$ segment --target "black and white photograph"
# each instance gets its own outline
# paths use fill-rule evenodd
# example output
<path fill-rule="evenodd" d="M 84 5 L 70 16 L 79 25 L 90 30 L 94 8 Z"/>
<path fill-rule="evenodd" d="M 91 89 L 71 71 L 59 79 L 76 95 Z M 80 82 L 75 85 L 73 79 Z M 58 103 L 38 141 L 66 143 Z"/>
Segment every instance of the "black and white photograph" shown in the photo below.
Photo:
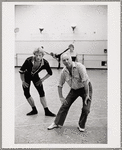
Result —
<path fill-rule="evenodd" d="M 120 47 L 119 42 L 119 11 L 120 3 L 118 2 L 113 3 L 101 2 L 36 2 L 20 2 L 6 3 L 3 3 L 3 24 L 8 23 L 9 29 L 5 26 L 3 29 L 3 67 L 4 77 L 3 86 L 5 89 L 3 93 L 3 97 L 5 104 L 3 102 L 3 111 L 7 113 L 7 115 L 3 114 L 3 124 L 5 128 L 3 128 L 3 143 L 4 147 L 11 146 L 18 148 L 25 148 L 56 147 L 57 145 L 70 148 L 70 146 L 79 148 L 83 147 L 87 148 L 92 147 L 119 147 L 120 133 L 120 101 L 119 66 Z M 6 146 L 5 145 L 7 138 L 6 132 L 12 136 Z M 7 17 L 10 11 L 12 14 L 7 23 Z M 11 67 L 4 68 L 8 62 Z M 8 43 L 4 42 L 8 36 Z M 12 125 L 11 130 L 7 125 Z M 114 143 L 112 143 L 113 137 L 115 138 Z M 5 58 L 10 55 L 9 59 Z M 114 10 L 118 11 L 115 14 Z M 116 33 L 113 37 L 113 32 Z M 9 84 L 9 86 L 4 86 Z"/>

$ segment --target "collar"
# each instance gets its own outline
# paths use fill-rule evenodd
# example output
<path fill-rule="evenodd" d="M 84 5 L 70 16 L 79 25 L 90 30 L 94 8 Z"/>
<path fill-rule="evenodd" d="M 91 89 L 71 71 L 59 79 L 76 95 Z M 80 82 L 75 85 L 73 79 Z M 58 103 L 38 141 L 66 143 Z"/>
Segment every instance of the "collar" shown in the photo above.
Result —
<path fill-rule="evenodd" d="M 72 67 L 73 69 L 76 68 L 76 63 L 74 62 L 72 62 Z M 68 69 L 67 69 L 65 65 L 64 71 L 68 72 L 69 73 Z"/>
<path fill-rule="evenodd" d="M 44 64 L 44 59 L 42 58 L 41 62 L 41 66 L 45 65 Z"/>
<path fill-rule="evenodd" d="M 42 58 L 40 67 L 44 65 L 44 59 Z M 32 64 L 34 64 L 34 56 L 32 59 Z"/>
<path fill-rule="evenodd" d="M 35 72 L 31 72 L 32 76 L 33 75 L 38 72 L 40 68 L 44 65 L 44 60 L 43 57 L 41 63 L 39 67 Z M 32 60 L 32 63 L 34 63 L 34 57 Z"/>

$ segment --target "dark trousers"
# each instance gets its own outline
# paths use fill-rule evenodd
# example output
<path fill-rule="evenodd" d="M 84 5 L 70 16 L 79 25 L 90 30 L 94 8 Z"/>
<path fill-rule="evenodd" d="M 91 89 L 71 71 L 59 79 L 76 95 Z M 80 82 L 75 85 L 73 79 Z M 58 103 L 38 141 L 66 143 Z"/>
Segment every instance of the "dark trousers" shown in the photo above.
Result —
<path fill-rule="evenodd" d="M 88 113 L 89 115 L 91 102 L 89 99 L 87 105 L 85 103 L 85 89 L 83 88 L 81 88 L 77 90 L 71 89 L 69 93 L 66 98 L 67 104 L 62 104 L 62 105 L 59 110 L 54 122 L 55 122 L 56 125 L 60 125 L 63 126 L 65 120 L 69 109 L 72 104 L 79 96 L 82 97 L 83 103 L 83 105 L 81 115 L 79 121 L 79 125 L 81 128 L 85 128 L 85 124 L 87 119 Z M 89 84 L 89 96 L 91 100 L 92 98 L 92 86 L 90 82 Z"/>
<path fill-rule="evenodd" d="M 26 98 L 27 99 L 31 97 L 30 90 L 31 81 L 32 81 L 35 87 L 38 92 L 40 97 L 44 97 L 45 95 L 45 93 L 43 87 L 43 83 L 42 85 L 38 85 L 37 87 L 36 82 L 38 82 L 40 79 L 38 75 L 37 75 L 33 77 L 27 74 L 25 74 L 25 82 L 29 84 L 29 86 L 27 87 L 23 87 L 22 85 L 24 93 L 24 94 Z"/>

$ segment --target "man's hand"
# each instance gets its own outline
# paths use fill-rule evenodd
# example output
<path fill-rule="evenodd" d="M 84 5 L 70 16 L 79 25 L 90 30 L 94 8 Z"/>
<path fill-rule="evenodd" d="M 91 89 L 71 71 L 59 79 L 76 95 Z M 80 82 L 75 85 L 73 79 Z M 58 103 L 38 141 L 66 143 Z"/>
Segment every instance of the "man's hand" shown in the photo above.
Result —
<path fill-rule="evenodd" d="M 22 85 L 24 88 L 28 88 L 29 86 L 29 84 L 24 81 L 22 81 Z"/>
<path fill-rule="evenodd" d="M 68 103 L 65 99 L 66 98 L 60 97 L 60 99 L 61 103 L 65 105 L 65 104 L 69 104 Z"/>
<path fill-rule="evenodd" d="M 38 86 L 41 86 L 42 84 L 42 80 L 40 79 L 39 81 L 35 83 L 37 87 Z"/>
<path fill-rule="evenodd" d="M 89 99 L 91 101 L 90 97 L 87 95 L 85 99 L 85 105 L 87 105 Z"/>

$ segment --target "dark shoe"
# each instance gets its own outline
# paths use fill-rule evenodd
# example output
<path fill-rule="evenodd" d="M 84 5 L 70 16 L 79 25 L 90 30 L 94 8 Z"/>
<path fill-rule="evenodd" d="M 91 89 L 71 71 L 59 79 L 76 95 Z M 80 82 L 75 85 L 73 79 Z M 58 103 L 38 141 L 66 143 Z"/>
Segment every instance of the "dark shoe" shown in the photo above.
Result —
<path fill-rule="evenodd" d="M 48 116 L 55 117 L 56 115 L 49 111 L 45 113 L 45 116 Z"/>
<path fill-rule="evenodd" d="M 38 114 L 38 111 L 36 110 L 32 110 L 32 111 L 25 115 L 28 115 L 26 116 Z"/>
<path fill-rule="evenodd" d="M 48 108 L 47 106 L 45 109 L 44 107 L 45 112 L 45 116 L 49 116 L 54 117 L 57 116 L 51 112 Z"/>

